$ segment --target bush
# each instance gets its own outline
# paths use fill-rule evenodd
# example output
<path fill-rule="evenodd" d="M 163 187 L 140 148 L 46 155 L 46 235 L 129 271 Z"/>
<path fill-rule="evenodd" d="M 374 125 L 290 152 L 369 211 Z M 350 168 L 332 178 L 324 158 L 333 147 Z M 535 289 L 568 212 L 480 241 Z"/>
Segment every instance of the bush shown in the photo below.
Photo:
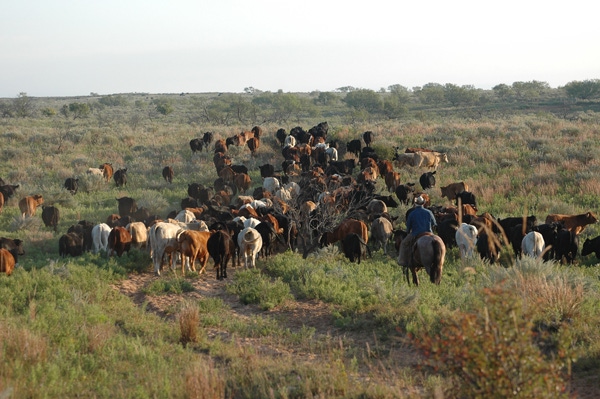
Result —
<path fill-rule="evenodd" d="M 262 275 L 259 270 L 255 269 L 236 273 L 236 277 L 235 282 L 227 286 L 228 292 L 238 295 L 242 303 L 247 304 L 258 304 L 264 310 L 269 310 L 283 303 L 292 297 L 289 286 L 279 278 L 273 281 Z"/>
<path fill-rule="evenodd" d="M 535 343 L 546 339 L 543 334 L 534 332 L 534 326 L 523 305 L 513 291 L 500 288 L 492 288 L 483 290 L 484 302 L 483 310 L 472 312 L 456 311 L 456 316 L 449 320 L 442 320 L 440 331 L 436 333 L 426 330 L 421 331 L 415 335 L 409 335 L 412 343 L 421 351 L 425 358 L 424 365 L 447 375 L 452 383 L 452 388 L 448 393 L 456 397 L 509 397 L 516 396 L 524 398 L 557 397 L 567 397 L 567 385 L 563 368 L 569 361 L 568 350 L 557 343 L 558 349 L 554 355 L 544 356 Z"/>

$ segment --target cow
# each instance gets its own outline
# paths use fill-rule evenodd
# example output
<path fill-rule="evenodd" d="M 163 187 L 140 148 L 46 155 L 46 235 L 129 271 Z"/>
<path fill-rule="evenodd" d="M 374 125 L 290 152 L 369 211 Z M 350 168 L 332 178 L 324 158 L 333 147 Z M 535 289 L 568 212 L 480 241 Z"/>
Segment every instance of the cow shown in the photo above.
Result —
<path fill-rule="evenodd" d="M 297 143 L 296 137 L 290 134 L 284 140 L 284 148 L 287 147 L 295 147 Z"/>
<path fill-rule="evenodd" d="M 131 235 L 127 229 L 120 226 L 115 226 L 110 232 L 108 237 L 107 254 L 107 258 L 116 253 L 120 258 L 124 252 L 128 252 L 130 250 L 132 239 Z"/>
<path fill-rule="evenodd" d="M 207 132 L 205 132 L 202 137 L 202 141 L 207 151 L 209 146 L 212 142 L 214 137 L 214 133 L 209 131 Z"/>
<path fill-rule="evenodd" d="M 0 187 L 0 192 L 3 196 L 5 201 L 7 201 L 14 196 L 16 191 L 20 186 L 21 185 L 10 185 L 6 184 L 1 186 Z"/>
<path fill-rule="evenodd" d="M 481 259 L 487 260 L 490 264 L 494 264 L 500 257 L 501 246 L 496 234 L 487 228 L 484 228 L 483 231 L 479 231 L 479 236 L 476 243 L 477 252 L 480 254 Z"/>
<path fill-rule="evenodd" d="M 16 261 L 12 254 L 7 250 L 3 248 L 0 248 L 0 273 L 4 273 L 8 276 L 10 276 L 14 270 Z"/>
<path fill-rule="evenodd" d="M 211 235 L 211 233 L 207 231 L 202 231 L 184 230 L 178 235 L 177 240 L 178 245 L 177 250 L 181 253 L 182 259 L 182 273 L 185 273 L 185 266 L 188 265 L 188 270 L 196 271 L 195 262 L 198 258 L 201 267 L 197 274 L 201 274 L 205 269 L 209 256 L 207 245 L 208 240 Z"/>
<path fill-rule="evenodd" d="M 123 197 L 119 198 L 115 198 L 118 203 L 118 209 L 120 217 L 130 216 L 137 211 L 138 207 L 137 208 L 137 203 L 133 198 L 129 197 Z"/>
<path fill-rule="evenodd" d="M 509 240 L 513 249 L 514 254 L 517 259 L 521 257 L 522 253 L 523 253 L 522 244 L 524 238 L 529 232 L 533 231 L 533 226 L 525 225 L 525 228 L 522 224 L 518 224 L 513 226 L 509 232 L 507 232 L 507 237 Z"/>
<path fill-rule="evenodd" d="M 568 264 L 573 264 L 574 261 L 578 252 L 579 236 L 573 232 L 563 228 L 558 231 L 557 236 L 555 243 L 555 260 L 561 263 L 565 262 Z"/>
<path fill-rule="evenodd" d="M 460 255 L 463 260 L 472 256 L 476 247 L 476 244 L 478 235 L 478 231 L 476 227 L 472 225 L 464 223 L 461 223 L 456 231 L 455 236 L 455 240 L 457 245 L 459 249 Z"/>
<path fill-rule="evenodd" d="M 88 251 L 92 250 L 92 239 L 91 232 L 94 226 L 94 223 L 84 220 L 80 220 L 77 224 L 73 225 L 68 228 L 67 233 L 75 233 L 82 237 L 83 246 L 83 250 Z"/>
<path fill-rule="evenodd" d="M 108 241 L 109 235 L 112 229 L 108 224 L 104 223 L 96 224 L 92 229 L 91 233 L 92 239 L 92 253 L 98 253 L 102 250 L 107 252 L 108 246 Z"/>
<path fill-rule="evenodd" d="M 375 215 L 379 216 L 384 213 L 387 213 L 388 211 L 387 205 L 381 200 L 376 199 L 372 199 L 367 205 L 367 211 L 371 216 Z"/>
<path fill-rule="evenodd" d="M 396 187 L 395 192 L 396 195 L 400 202 L 406 204 L 404 205 L 408 205 L 411 201 L 410 194 L 414 194 L 415 188 L 414 190 L 415 183 L 405 183 L 407 184 L 402 184 Z"/>
<path fill-rule="evenodd" d="M 263 188 L 272 194 L 276 192 L 281 186 L 280 181 L 275 177 L 265 177 L 263 181 Z"/>
<path fill-rule="evenodd" d="M 373 198 L 379 200 L 383 201 L 388 208 L 397 208 L 400 204 L 390 195 L 385 196 L 381 195 L 374 195 Z"/>
<path fill-rule="evenodd" d="M 393 160 L 393 163 L 395 167 L 400 168 L 404 166 L 411 166 L 411 168 L 414 164 L 415 158 L 415 154 L 413 153 L 398 153 L 400 154 L 396 154 Z"/>
<path fill-rule="evenodd" d="M 57 232 L 57 228 L 60 218 L 60 214 L 59 209 L 54 206 L 48 206 L 42 205 L 42 220 L 46 227 L 53 227 L 54 232 Z"/>
<path fill-rule="evenodd" d="M 113 178 L 117 187 L 125 187 L 127 184 L 127 168 L 122 168 L 114 172 Z"/>
<path fill-rule="evenodd" d="M 23 241 L 19 239 L 12 239 L 4 237 L 0 237 L 0 248 L 6 249 L 12 254 L 16 264 L 18 264 L 18 257 L 26 254 L 23 247 Z"/>
<path fill-rule="evenodd" d="M 250 151 L 251 155 L 252 156 L 256 156 L 256 154 L 259 148 L 260 144 L 260 139 L 257 137 L 251 137 L 251 138 L 247 140 L 246 144 Z"/>
<path fill-rule="evenodd" d="M 249 175 L 245 173 L 239 173 L 234 176 L 233 182 L 239 192 L 245 194 L 250 187 L 251 187 L 252 181 Z"/>
<path fill-rule="evenodd" d="M 356 159 L 347 159 L 342 161 L 331 161 L 328 168 L 325 172 L 327 175 L 338 174 L 351 174 L 356 166 Z M 331 173 L 327 172 L 328 169 Z"/>
<path fill-rule="evenodd" d="M 216 140 L 214 146 L 214 153 L 219 153 L 219 152 L 224 154 L 227 153 L 229 144 L 228 144 L 226 140 L 222 139 L 218 139 L 220 140 Z"/>
<path fill-rule="evenodd" d="M 103 163 L 103 164 L 99 166 L 99 168 L 102 172 L 104 178 L 106 182 L 109 182 L 112 177 L 114 172 L 113 171 L 112 163 Z"/>
<path fill-rule="evenodd" d="M 359 139 L 355 139 L 348 142 L 347 141 L 346 148 L 347 152 L 353 154 L 357 157 L 359 157 L 362 147 L 361 141 Z"/>
<path fill-rule="evenodd" d="M 99 180 L 100 179 L 104 178 L 103 171 L 102 169 L 98 168 L 93 168 L 91 167 L 87 169 L 86 173 L 87 175 Z"/>
<path fill-rule="evenodd" d="M 255 264 L 257 256 L 261 249 L 263 244 L 261 235 L 258 231 L 251 227 L 246 227 L 238 233 L 237 239 L 240 252 L 244 257 L 244 267 L 246 268 L 250 267 L 255 268 L 256 266 Z"/>
<path fill-rule="evenodd" d="M 171 268 L 174 268 L 175 262 L 175 258 L 171 255 L 178 249 L 177 237 L 179 230 L 183 231 L 180 226 L 166 222 L 158 222 L 149 229 L 148 234 L 148 239 L 150 246 L 155 275 L 160 275 L 162 267 L 163 259 L 165 254 L 169 254 L 171 261 Z"/>
<path fill-rule="evenodd" d="M 545 262 L 555 258 L 555 249 L 558 233 L 561 228 L 560 223 L 552 223 L 548 224 L 544 223 L 533 227 L 533 230 L 541 233 L 544 240 L 546 246 L 546 250 L 543 257 Z"/>
<path fill-rule="evenodd" d="M 18 204 L 23 218 L 28 217 L 35 216 L 37 208 L 43 204 L 44 200 L 42 195 L 37 194 L 32 196 L 28 196 L 21 199 Z"/>
<path fill-rule="evenodd" d="M 385 255 L 387 255 L 387 244 L 392 236 L 393 232 L 393 225 L 387 218 L 383 217 L 377 217 L 371 224 L 371 241 L 375 250 L 382 246 Z"/>
<path fill-rule="evenodd" d="M 353 263 L 356 259 L 359 265 L 362 259 L 366 259 L 367 253 L 371 256 L 371 252 L 366 243 L 359 234 L 351 233 L 343 238 L 342 243 L 342 247 L 344 255 Z"/>
<path fill-rule="evenodd" d="M 147 247 L 148 235 L 146 225 L 142 222 L 131 222 L 125 226 L 131 235 L 132 239 L 131 246 L 135 248 L 143 248 Z"/>
<path fill-rule="evenodd" d="M 377 161 L 377 164 L 379 171 L 380 176 L 383 178 L 390 172 L 394 172 L 394 167 L 392 162 L 388 160 L 384 159 L 382 160 Z"/>
<path fill-rule="evenodd" d="M 230 235 L 224 230 L 218 230 L 212 233 L 207 242 L 207 250 L 214 262 L 214 266 L 216 269 L 216 276 L 217 280 L 221 280 L 227 277 L 227 264 L 232 257 L 235 250 L 234 243 Z"/>
<path fill-rule="evenodd" d="M 262 221 L 255 226 L 254 227 L 256 231 L 258 231 L 261 236 L 262 240 L 262 247 L 260 252 L 263 258 L 270 256 L 273 254 L 274 247 L 278 242 L 285 246 L 285 243 L 283 239 L 278 233 L 275 228 L 270 222 Z"/>
<path fill-rule="evenodd" d="M 527 226 L 526 230 L 531 231 L 536 224 L 537 220 L 536 215 L 529 215 L 531 216 L 515 217 L 509 217 L 497 220 L 497 225 L 496 223 L 493 227 L 496 233 L 505 234 L 508 238 L 513 227 L 524 222 Z"/>
<path fill-rule="evenodd" d="M 369 147 L 373 141 L 374 135 L 372 131 L 365 131 L 362 135 L 363 141 L 364 141 L 366 146 Z"/>
<path fill-rule="evenodd" d="M 384 177 L 385 183 L 387 188 L 389 192 L 394 192 L 396 189 L 401 183 L 401 179 L 400 174 L 394 171 L 390 171 L 392 172 L 387 172 Z"/>
<path fill-rule="evenodd" d="M 434 172 L 426 172 L 421 175 L 419 179 L 419 182 L 423 190 L 424 190 L 435 187 L 436 181 L 434 174 L 435 175 L 436 171 L 432 171 Z"/>
<path fill-rule="evenodd" d="M 584 242 L 582 247 L 581 256 L 586 256 L 592 253 L 596 254 L 596 258 L 600 259 L 600 236 L 598 236 L 592 239 L 586 239 Z"/>
<path fill-rule="evenodd" d="M 535 231 L 531 231 L 523 237 L 521 246 L 523 254 L 531 257 L 538 258 L 542 256 L 545 246 L 544 241 L 542 236 L 539 232 Z"/>
<path fill-rule="evenodd" d="M 59 239 L 59 254 L 61 257 L 65 257 L 68 255 L 74 257 L 82 255 L 83 251 L 83 239 L 81 235 L 77 233 L 72 232 L 62 235 Z"/>
<path fill-rule="evenodd" d="M 162 176 L 164 179 L 164 180 L 170 184 L 171 184 L 174 176 L 174 171 L 172 167 L 170 166 L 165 166 L 162 171 Z"/>
<path fill-rule="evenodd" d="M 438 169 L 437 168 L 441 162 L 448 162 L 447 154 L 443 153 L 433 152 L 423 152 L 419 151 L 415 153 L 414 152 L 413 167 L 425 167 L 429 168 Z"/>
<path fill-rule="evenodd" d="M 275 136 L 282 149 L 284 147 L 287 136 L 287 133 L 285 129 L 281 128 L 279 128 L 276 132 Z"/>
<path fill-rule="evenodd" d="M 469 188 L 467 184 L 463 182 L 456 182 L 440 187 L 441 191 L 441 198 L 447 197 L 446 198 L 451 201 L 456 199 L 457 195 L 465 191 L 468 191 Z"/>
<path fill-rule="evenodd" d="M 189 144 L 192 152 L 192 155 L 196 153 L 197 152 L 201 152 L 204 146 L 204 142 L 199 138 L 195 138 L 191 140 L 190 140 Z"/>
<path fill-rule="evenodd" d="M 78 189 L 78 184 L 79 180 L 78 178 L 70 177 L 65 180 L 64 184 L 64 188 L 68 190 L 73 195 L 77 193 Z"/>
<path fill-rule="evenodd" d="M 546 218 L 545 223 L 549 223 L 556 222 L 561 223 L 564 228 L 575 233 L 575 235 L 579 235 L 583 231 L 587 225 L 596 223 L 598 219 L 595 213 L 591 212 L 587 212 L 587 213 L 575 215 L 549 214 Z"/>
<path fill-rule="evenodd" d="M 458 220 L 454 218 L 439 221 L 437 225 L 437 232 L 440 237 L 448 249 L 452 248 L 457 245 L 456 238 L 456 233 L 458 229 L 459 225 Z"/>
<path fill-rule="evenodd" d="M 330 232 L 326 232 L 320 237 L 319 243 L 321 248 L 325 246 L 330 245 L 336 242 L 341 240 L 349 234 L 354 233 L 358 234 L 364 241 L 366 243 L 368 243 L 368 230 L 367 226 L 363 221 L 351 218 L 349 218 L 342 221 L 334 230 Z"/>
<path fill-rule="evenodd" d="M 262 178 L 273 177 L 275 173 L 275 169 L 273 165 L 269 164 L 266 164 L 259 166 L 260 171 L 260 175 Z"/>
<path fill-rule="evenodd" d="M 455 196 L 456 203 L 457 207 L 460 203 L 464 205 L 468 204 L 473 206 L 476 210 L 477 206 L 476 199 L 475 195 L 471 192 L 467 191 L 462 191 Z"/>
<path fill-rule="evenodd" d="M 332 161 L 338 161 L 338 152 L 337 148 L 331 147 L 329 147 L 325 149 L 326 163 L 330 163 Z"/>

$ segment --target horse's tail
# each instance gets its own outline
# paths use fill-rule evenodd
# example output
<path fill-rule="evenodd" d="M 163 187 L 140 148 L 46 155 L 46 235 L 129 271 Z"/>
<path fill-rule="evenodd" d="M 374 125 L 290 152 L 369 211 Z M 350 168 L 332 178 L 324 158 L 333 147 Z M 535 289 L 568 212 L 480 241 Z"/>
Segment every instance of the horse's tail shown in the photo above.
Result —
<path fill-rule="evenodd" d="M 441 281 L 444 258 L 443 260 L 444 252 L 442 246 L 439 240 L 431 240 L 432 250 L 432 262 L 430 274 L 430 281 L 435 284 L 439 285 Z"/>

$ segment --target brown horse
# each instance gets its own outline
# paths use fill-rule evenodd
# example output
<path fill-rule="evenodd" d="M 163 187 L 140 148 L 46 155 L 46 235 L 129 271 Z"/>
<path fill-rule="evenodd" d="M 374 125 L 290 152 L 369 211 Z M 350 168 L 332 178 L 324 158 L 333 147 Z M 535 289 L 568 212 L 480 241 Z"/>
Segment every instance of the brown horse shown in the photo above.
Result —
<path fill-rule="evenodd" d="M 439 236 L 432 234 L 425 234 L 418 238 L 413 248 L 413 266 L 410 270 L 412 272 L 413 284 L 419 285 L 417 273 L 423 267 L 430 277 L 430 281 L 438 286 L 441 281 L 443 267 L 446 251 L 445 244 Z M 404 270 L 408 285 L 410 282 L 408 272 L 410 268 L 405 268 Z"/>

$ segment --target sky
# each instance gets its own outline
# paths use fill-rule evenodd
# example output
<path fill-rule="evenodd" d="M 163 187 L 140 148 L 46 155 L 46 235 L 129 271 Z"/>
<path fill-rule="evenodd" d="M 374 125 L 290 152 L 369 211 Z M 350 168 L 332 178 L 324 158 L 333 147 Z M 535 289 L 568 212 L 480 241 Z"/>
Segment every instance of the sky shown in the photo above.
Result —
<path fill-rule="evenodd" d="M 469 85 L 488 90 L 498 84 L 537 80 L 556 88 L 573 80 L 600 79 L 600 34 L 592 0 L 561 2 L 526 0 L 485 1 L 455 0 L 404 1 L 307 0 L 291 2 L 280 0 L 20 0 L 4 2 L 0 16 L 0 98 L 15 98 L 22 92 L 32 97 L 83 96 L 91 94 L 243 92 L 248 86 L 263 91 L 303 92 L 330 91 L 346 86 L 376 90 L 398 84 L 410 89 L 429 83 Z"/>

